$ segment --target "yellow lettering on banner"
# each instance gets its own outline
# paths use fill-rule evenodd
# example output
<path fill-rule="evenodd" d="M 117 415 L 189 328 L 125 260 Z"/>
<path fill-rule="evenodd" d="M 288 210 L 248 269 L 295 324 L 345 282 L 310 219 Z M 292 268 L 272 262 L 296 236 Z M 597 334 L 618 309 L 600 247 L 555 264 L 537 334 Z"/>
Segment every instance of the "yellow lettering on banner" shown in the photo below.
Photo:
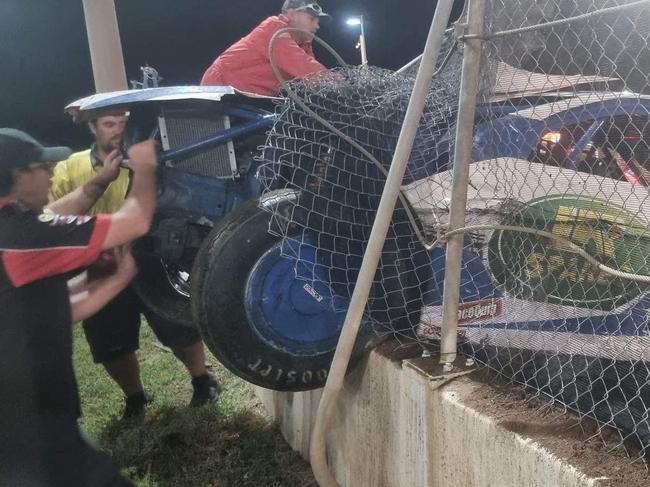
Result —
<path fill-rule="evenodd" d="M 565 264 L 565 259 L 560 255 L 551 255 L 548 259 L 549 265 L 548 270 L 548 274 L 554 275 L 558 271 L 564 268 Z"/>
<path fill-rule="evenodd" d="M 615 249 L 614 244 L 618 237 L 620 237 L 620 233 L 613 224 L 609 228 L 606 233 L 587 222 L 608 221 L 611 217 L 590 209 L 567 207 L 560 206 L 557 211 L 555 224 L 553 226 L 552 233 L 565 238 L 578 245 L 584 246 L 591 240 L 594 244 L 599 255 L 610 258 L 614 256 Z M 555 248 L 571 251 L 570 247 L 565 242 L 556 242 Z"/>
<path fill-rule="evenodd" d="M 583 273 L 581 280 L 583 282 L 590 283 L 590 284 L 595 282 L 595 276 L 593 270 L 593 266 L 588 266 L 584 272 Z"/>
<path fill-rule="evenodd" d="M 532 253 L 528 255 L 527 262 L 527 266 L 525 271 L 527 274 L 527 279 L 542 279 L 546 273 L 544 267 L 544 254 L 536 253 Z"/>
<path fill-rule="evenodd" d="M 608 281 L 607 275 L 601 272 L 588 263 L 583 261 L 581 257 L 570 253 L 554 253 L 550 255 L 546 255 L 541 253 L 530 253 L 527 258 L 527 265 L 525 270 L 527 279 L 535 279 L 539 280 L 555 274 L 557 280 L 565 280 L 574 283 L 583 282 L 592 284 L 607 285 Z"/>
<path fill-rule="evenodd" d="M 597 269 L 595 273 L 595 281 L 597 285 L 607 285 L 608 283 L 608 277 L 605 273 L 598 269 Z"/>
<path fill-rule="evenodd" d="M 589 246 L 596 251 L 595 257 L 602 260 L 603 258 L 616 260 L 616 243 L 624 233 L 616 224 L 626 224 L 625 220 L 621 221 L 614 215 L 604 213 L 585 208 L 559 207 L 557 212 L 556 219 L 551 232 L 583 247 Z M 606 285 L 609 279 L 606 275 L 587 263 L 581 276 L 576 262 L 574 268 L 565 270 L 560 277 L 573 282 L 595 282 L 600 285 Z M 559 250 L 573 253 L 574 252 L 565 242 L 555 242 L 553 247 Z M 619 266 L 619 270 L 626 272 L 634 272 L 628 263 Z M 598 228 L 590 222 L 599 222 L 608 224 L 607 228 Z"/>
<path fill-rule="evenodd" d="M 567 280 L 571 282 L 577 282 L 579 279 L 579 272 L 577 264 L 577 259 L 573 258 L 570 258 L 562 260 L 565 262 L 564 268 L 557 279 L 562 279 Z"/>

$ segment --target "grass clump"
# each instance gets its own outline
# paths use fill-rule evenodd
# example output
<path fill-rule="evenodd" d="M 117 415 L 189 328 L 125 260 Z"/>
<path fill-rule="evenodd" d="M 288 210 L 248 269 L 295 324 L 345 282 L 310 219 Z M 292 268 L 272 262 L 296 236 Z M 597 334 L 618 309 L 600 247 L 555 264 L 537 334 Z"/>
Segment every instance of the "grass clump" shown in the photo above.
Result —
<path fill-rule="evenodd" d="M 87 344 L 80 329 L 75 330 L 74 358 L 83 411 L 81 424 L 86 433 L 123 468 L 123 473 L 140 487 L 259 487 L 317 487 L 308 464 L 290 449 L 275 426 L 268 421 L 250 385 L 230 373 L 209 355 L 211 372 L 217 376 L 225 389 L 217 402 L 200 408 L 187 408 L 192 392 L 189 376 L 183 366 L 174 356 L 155 345 L 155 337 L 147 326 L 142 326 L 139 356 L 142 379 L 146 390 L 153 395 L 154 401 L 147 409 L 146 420 L 117 421 L 124 405 L 121 391 L 100 366 L 93 364 Z"/>

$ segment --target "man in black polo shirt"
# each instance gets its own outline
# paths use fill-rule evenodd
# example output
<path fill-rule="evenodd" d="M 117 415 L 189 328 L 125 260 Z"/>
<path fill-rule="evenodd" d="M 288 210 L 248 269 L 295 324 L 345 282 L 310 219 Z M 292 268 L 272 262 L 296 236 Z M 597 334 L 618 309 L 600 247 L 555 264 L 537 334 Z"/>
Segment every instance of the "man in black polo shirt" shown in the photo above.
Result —
<path fill-rule="evenodd" d="M 102 307 L 126 286 L 135 273 L 135 265 L 129 252 L 121 246 L 147 232 L 155 207 L 155 174 L 157 162 L 155 144 L 147 142 L 133 146 L 129 152 L 131 168 L 134 172 L 132 189 L 121 208 L 114 215 L 74 216 L 77 210 L 87 205 L 91 189 L 83 187 L 51 205 L 52 212 L 42 211 L 47 202 L 53 163 L 68 156 L 70 151 L 65 148 L 45 148 L 25 133 L 12 129 L 0 129 L 0 330 L 0 485 L 28 487 L 112 487 L 132 485 L 121 477 L 109 458 L 91 448 L 82 438 L 78 429 L 79 401 L 72 363 L 71 323 L 91 315 Z M 87 266 L 97 259 L 101 251 L 115 248 L 116 272 L 77 287 L 72 293 L 67 284 L 71 271 Z"/>

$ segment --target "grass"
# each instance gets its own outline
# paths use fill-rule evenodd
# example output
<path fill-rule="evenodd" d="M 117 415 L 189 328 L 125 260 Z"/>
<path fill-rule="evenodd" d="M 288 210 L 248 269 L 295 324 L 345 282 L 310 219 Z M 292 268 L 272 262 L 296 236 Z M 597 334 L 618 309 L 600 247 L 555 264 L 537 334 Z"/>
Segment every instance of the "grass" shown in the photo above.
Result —
<path fill-rule="evenodd" d="M 146 421 L 121 422 L 117 420 L 123 406 L 123 398 L 120 390 L 101 367 L 92 363 L 88 346 L 79 327 L 75 330 L 74 358 L 83 412 L 81 423 L 85 432 L 123 468 L 123 473 L 140 487 L 316 487 L 308 464 L 289 448 L 277 429 L 267 419 L 250 386 L 226 370 L 210 355 L 211 370 L 219 379 L 225 389 L 218 401 L 201 408 L 187 408 L 192 393 L 189 377 L 181 363 L 170 353 L 155 346 L 155 337 L 147 326 L 141 326 L 139 357 L 142 377 L 146 390 L 154 395 L 154 402 L 149 406 Z"/>

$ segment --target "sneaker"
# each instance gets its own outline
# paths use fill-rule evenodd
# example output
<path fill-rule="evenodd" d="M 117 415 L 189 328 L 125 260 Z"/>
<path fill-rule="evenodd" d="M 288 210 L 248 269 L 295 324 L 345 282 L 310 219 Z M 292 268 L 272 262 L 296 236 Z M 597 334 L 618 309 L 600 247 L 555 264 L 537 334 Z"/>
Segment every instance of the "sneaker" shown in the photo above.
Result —
<path fill-rule="evenodd" d="M 153 401 L 152 397 L 144 391 L 137 393 L 126 397 L 124 410 L 121 417 L 122 420 L 126 420 L 136 418 L 143 418 L 146 405 Z"/>
<path fill-rule="evenodd" d="M 192 378 L 193 394 L 190 402 L 190 406 L 201 406 L 217 400 L 221 391 L 221 387 L 216 379 L 207 373 L 200 376 Z"/>

